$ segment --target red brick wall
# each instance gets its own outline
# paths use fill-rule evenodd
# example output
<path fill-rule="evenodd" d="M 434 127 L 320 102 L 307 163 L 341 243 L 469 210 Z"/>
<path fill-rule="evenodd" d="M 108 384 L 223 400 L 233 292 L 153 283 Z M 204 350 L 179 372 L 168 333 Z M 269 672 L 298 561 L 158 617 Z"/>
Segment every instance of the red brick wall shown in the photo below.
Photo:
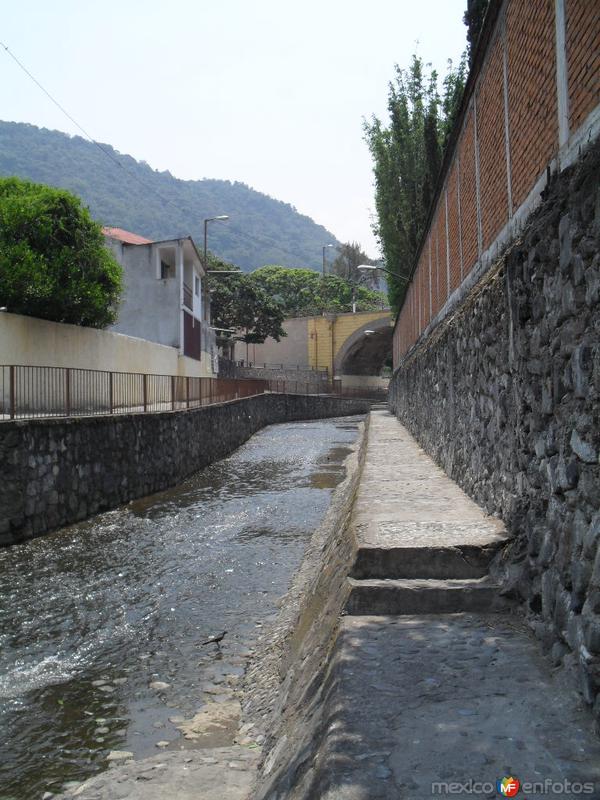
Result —
<path fill-rule="evenodd" d="M 449 176 L 447 188 L 448 210 L 448 230 L 450 250 L 451 292 L 459 286 L 461 282 L 460 234 L 459 222 L 458 195 L 458 167 L 456 161 L 452 166 Z"/>
<path fill-rule="evenodd" d="M 476 179 L 475 166 L 474 123 L 472 112 L 468 118 L 464 131 L 459 144 L 461 201 L 461 224 L 464 273 L 463 277 L 467 275 L 476 263 L 478 256 L 477 219 Z"/>
<path fill-rule="evenodd" d="M 506 150 L 504 78 L 504 58 L 507 64 L 510 179 L 513 214 L 523 203 L 558 152 L 558 128 L 555 0 L 507 0 L 504 13 L 499 13 L 470 98 L 464 99 L 468 104 L 443 188 L 437 200 L 415 273 L 397 322 L 394 337 L 394 362 L 395 366 L 447 301 L 448 296 L 461 284 L 461 252 L 463 281 L 480 259 L 478 235 L 478 200 L 481 226 L 483 253 L 490 247 L 509 220 L 508 186 Z M 565 33 L 569 108 L 569 135 L 573 135 L 600 102 L 600 7 L 597 0 L 564 0 L 566 21 Z M 447 278 L 446 231 L 448 235 L 450 259 L 450 287 Z M 476 180 L 476 130 L 479 159 L 479 199 Z M 430 290 L 429 260 L 431 254 L 431 315 L 429 302 Z"/>
<path fill-rule="evenodd" d="M 444 195 L 442 194 L 438 205 L 437 228 L 438 254 L 439 283 L 438 310 L 442 308 L 447 299 L 448 294 L 447 289 L 447 260 L 446 237 L 446 224 Z"/>
<path fill-rule="evenodd" d="M 498 35 L 492 47 L 478 93 L 477 104 L 477 120 L 480 160 L 480 201 L 484 251 L 491 245 L 508 219 L 508 205 L 507 174 L 505 152 L 506 143 L 505 132 L 503 60 L 503 40 Z"/>
<path fill-rule="evenodd" d="M 524 201 L 537 179 L 544 171 L 558 148 L 558 139 L 554 4 L 553 0 L 537 0 L 529 2 L 514 0 L 508 4 L 506 24 L 507 31 L 509 116 L 513 204 L 516 208 Z"/>
<path fill-rule="evenodd" d="M 419 292 L 423 309 L 422 315 L 421 330 L 425 330 L 431 318 L 429 312 L 429 247 L 424 247 L 419 260 L 419 267 L 416 272 L 419 276 L 419 284 L 420 288 Z"/>
<path fill-rule="evenodd" d="M 582 124 L 587 116 L 600 100 L 600 7 L 595 0 L 566 0 L 566 39 L 568 83 L 569 93 L 570 126 L 573 131 Z"/>

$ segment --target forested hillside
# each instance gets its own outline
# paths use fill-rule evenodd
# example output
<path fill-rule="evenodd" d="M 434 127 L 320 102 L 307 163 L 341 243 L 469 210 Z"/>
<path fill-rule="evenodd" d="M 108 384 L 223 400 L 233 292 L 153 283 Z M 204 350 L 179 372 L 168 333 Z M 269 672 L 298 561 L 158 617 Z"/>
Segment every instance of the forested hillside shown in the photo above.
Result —
<path fill-rule="evenodd" d="M 269 264 L 320 269 L 322 261 L 322 245 L 337 241 L 327 230 L 289 205 L 254 190 L 242 183 L 211 179 L 193 181 L 176 179 L 168 171 L 159 172 L 127 155 L 120 154 L 109 145 L 101 145 L 113 157 L 113 161 L 92 143 L 80 137 L 40 128 L 27 124 L 0 121 L 0 176 L 16 176 L 68 189 L 80 196 L 89 207 L 93 217 L 104 224 L 123 228 L 154 239 L 191 235 L 202 245 L 202 219 L 226 213 L 230 221 L 211 224 L 209 247 L 219 256 L 248 270 Z"/>

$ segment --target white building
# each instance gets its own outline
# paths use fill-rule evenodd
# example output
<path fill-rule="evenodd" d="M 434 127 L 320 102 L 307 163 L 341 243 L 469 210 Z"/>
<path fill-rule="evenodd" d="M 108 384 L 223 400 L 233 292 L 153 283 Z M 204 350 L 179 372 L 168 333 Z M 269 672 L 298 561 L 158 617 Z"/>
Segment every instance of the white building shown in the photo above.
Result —
<path fill-rule="evenodd" d="M 118 320 L 110 330 L 177 348 L 181 358 L 186 360 L 184 374 L 211 376 L 217 373 L 217 351 L 214 331 L 210 327 L 210 301 L 205 286 L 205 272 L 200 255 L 191 237 L 160 241 L 153 241 L 118 228 L 103 228 L 106 244 L 124 270 L 124 290 L 121 301 Z"/>

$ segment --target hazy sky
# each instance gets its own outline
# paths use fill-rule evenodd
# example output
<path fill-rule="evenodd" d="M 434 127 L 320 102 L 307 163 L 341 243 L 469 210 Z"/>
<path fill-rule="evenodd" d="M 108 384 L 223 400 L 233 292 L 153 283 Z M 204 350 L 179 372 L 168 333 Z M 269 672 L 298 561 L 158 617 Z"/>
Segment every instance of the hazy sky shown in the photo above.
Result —
<path fill-rule="evenodd" d="M 363 140 L 362 118 L 386 114 L 387 86 L 396 63 L 406 66 L 416 46 L 422 57 L 444 73 L 448 56 L 457 60 L 466 42 L 462 16 L 466 0 L 233 0 L 102 0 L 4 0 L 0 38 L 94 139 L 112 144 L 115 148 L 184 179 L 208 177 L 242 181 L 299 209 L 330 229 L 341 241 L 358 240 L 371 256 L 377 253 L 369 225 L 373 199 L 370 155 Z M 0 50 L 0 119 L 26 122 L 71 133 L 79 132 L 4 52 Z"/>

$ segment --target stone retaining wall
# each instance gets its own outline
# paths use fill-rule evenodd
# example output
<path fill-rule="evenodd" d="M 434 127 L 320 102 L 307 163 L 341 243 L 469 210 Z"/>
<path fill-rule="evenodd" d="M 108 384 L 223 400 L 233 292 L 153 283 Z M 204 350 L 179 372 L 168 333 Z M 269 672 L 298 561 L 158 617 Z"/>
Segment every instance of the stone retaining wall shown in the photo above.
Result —
<path fill-rule="evenodd" d="M 600 720 L 600 210 L 600 142 L 596 142 L 575 166 L 562 173 L 547 189 L 542 204 L 529 220 L 519 240 L 514 243 L 457 310 L 411 350 L 397 370 L 391 384 L 390 407 L 426 450 L 486 511 L 500 515 L 516 538 L 503 563 L 508 590 L 525 603 L 535 631 L 552 653 L 553 661 L 577 666 L 585 699 Z"/>
<path fill-rule="evenodd" d="M 129 501 L 175 485 L 194 472 L 229 454 L 265 425 L 281 422 L 368 413 L 370 405 L 367 401 L 302 395 L 266 394 L 190 411 L 78 418 L 0 422 L 0 461 L 3 466 L 0 487 L 0 545 L 14 543 L 82 519 Z"/>
<path fill-rule="evenodd" d="M 307 384 L 323 388 L 323 385 L 327 386 L 329 379 L 328 373 L 324 371 L 317 371 L 309 368 L 273 367 L 264 367 L 259 364 L 252 366 L 242 366 L 230 360 L 219 358 L 219 376 L 224 377 L 258 379 L 292 382 L 298 382 L 302 388 Z"/>

